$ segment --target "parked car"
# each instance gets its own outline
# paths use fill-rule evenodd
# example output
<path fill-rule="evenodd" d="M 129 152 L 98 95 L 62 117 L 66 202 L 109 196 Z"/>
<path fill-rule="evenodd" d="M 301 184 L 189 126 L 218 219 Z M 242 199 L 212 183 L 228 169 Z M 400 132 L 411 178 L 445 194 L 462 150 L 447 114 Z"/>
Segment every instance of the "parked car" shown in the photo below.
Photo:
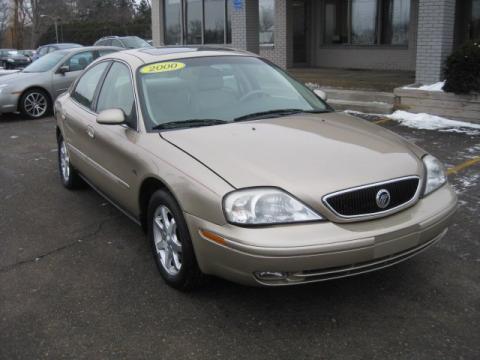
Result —
<path fill-rule="evenodd" d="M 22 50 L 19 50 L 18 52 L 27 57 L 32 61 L 33 61 L 33 58 L 36 52 L 35 50 L 31 50 L 26 49 Z"/>
<path fill-rule="evenodd" d="M 126 49 L 147 48 L 152 46 L 149 43 L 142 39 L 136 36 L 125 36 L 121 37 L 117 36 L 107 36 L 109 37 L 104 37 L 96 41 L 94 45 L 97 46 L 117 46 Z"/>
<path fill-rule="evenodd" d="M 57 96 L 66 91 L 71 84 L 91 62 L 101 56 L 117 51 L 122 50 L 120 48 L 110 47 L 84 47 L 64 50 L 60 50 L 49 54 L 34 62 L 22 71 L 0 77 L 0 113 L 5 113 L 19 111 L 26 117 L 34 119 L 39 118 L 49 113 Z"/>
<path fill-rule="evenodd" d="M 412 257 L 441 239 L 446 232 L 457 202 L 455 193 L 448 183 L 442 163 L 419 147 L 372 123 L 344 113 L 337 113 L 317 95 L 283 71 L 254 54 L 200 47 L 129 50 L 112 54 L 92 64 L 66 93 L 58 98 L 55 106 L 60 176 L 64 187 L 73 189 L 85 180 L 146 230 L 159 271 L 168 284 L 179 289 L 195 287 L 207 273 L 249 285 L 282 286 L 341 278 L 384 268 Z"/>
<path fill-rule="evenodd" d="M 57 43 L 53 44 L 49 44 L 40 46 L 36 51 L 36 52 L 33 57 L 34 61 L 47 54 L 56 51 L 82 47 L 82 45 L 74 43 Z"/>
<path fill-rule="evenodd" d="M 23 68 L 29 65 L 31 62 L 30 58 L 22 54 L 18 51 L 13 49 L 0 49 L 0 66 L 7 70 L 10 70 L 19 68 Z"/>

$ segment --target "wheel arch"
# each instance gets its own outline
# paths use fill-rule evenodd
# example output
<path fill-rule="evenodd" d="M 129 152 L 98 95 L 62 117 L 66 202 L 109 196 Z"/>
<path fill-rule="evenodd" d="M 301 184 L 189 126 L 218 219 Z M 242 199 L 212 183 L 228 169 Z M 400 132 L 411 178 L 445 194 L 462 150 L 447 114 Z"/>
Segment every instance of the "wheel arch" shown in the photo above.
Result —
<path fill-rule="evenodd" d="M 174 198 L 178 205 L 182 208 L 177 198 L 171 189 L 167 186 L 165 182 L 156 177 L 151 176 L 144 179 L 140 187 L 139 195 L 138 199 L 139 203 L 139 211 L 140 209 L 139 218 L 143 230 L 147 233 L 147 217 L 149 200 L 156 191 L 160 190 L 164 190 L 170 194 Z"/>
<path fill-rule="evenodd" d="M 53 107 L 53 98 L 51 94 L 45 87 L 38 85 L 34 85 L 28 87 L 21 91 L 21 93 L 18 99 L 17 107 L 17 111 L 20 111 L 21 101 L 26 92 L 33 90 L 40 90 L 46 94 L 47 96 L 47 100 L 49 103 L 51 110 Z"/>

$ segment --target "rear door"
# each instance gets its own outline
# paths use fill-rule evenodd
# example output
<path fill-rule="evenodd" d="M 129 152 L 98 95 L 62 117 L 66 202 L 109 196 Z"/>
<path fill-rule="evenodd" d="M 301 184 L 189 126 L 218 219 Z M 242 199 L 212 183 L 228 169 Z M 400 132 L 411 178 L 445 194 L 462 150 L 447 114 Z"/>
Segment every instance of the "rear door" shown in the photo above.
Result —
<path fill-rule="evenodd" d="M 93 109 L 94 101 L 95 97 L 98 92 L 99 86 L 107 70 L 112 63 L 109 61 L 103 61 L 93 66 L 85 72 L 76 84 L 70 95 L 70 100 L 65 102 L 60 115 L 63 120 L 63 135 L 66 140 L 72 164 L 76 168 L 83 174 L 94 181 L 96 172 L 92 163 L 87 154 L 94 139 L 94 126 L 96 122 L 96 115 Z"/>

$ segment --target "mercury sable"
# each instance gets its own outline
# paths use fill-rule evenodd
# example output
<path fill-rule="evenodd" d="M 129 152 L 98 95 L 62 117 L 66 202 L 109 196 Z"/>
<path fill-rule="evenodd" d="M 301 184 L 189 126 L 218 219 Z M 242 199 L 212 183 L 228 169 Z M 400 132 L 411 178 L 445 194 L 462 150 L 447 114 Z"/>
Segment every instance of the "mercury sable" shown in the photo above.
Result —
<path fill-rule="evenodd" d="M 68 92 L 58 98 L 55 105 L 60 175 L 64 187 L 74 189 L 85 181 L 146 230 L 160 274 L 169 285 L 183 290 L 198 286 L 208 274 L 249 285 L 280 286 L 306 283 L 355 275 L 391 266 L 417 254 L 443 238 L 456 207 L 456 197 L 448 183 L 441 162 L 417 146 L 382 128 L 348 114 L 334 112 L 322 99 L 320 92 L 313 92 L 267 61 L 250 53 L 225 49 L 168 47 L 160 49 L 141 49 L 111 54 L 91 64 Z"/>

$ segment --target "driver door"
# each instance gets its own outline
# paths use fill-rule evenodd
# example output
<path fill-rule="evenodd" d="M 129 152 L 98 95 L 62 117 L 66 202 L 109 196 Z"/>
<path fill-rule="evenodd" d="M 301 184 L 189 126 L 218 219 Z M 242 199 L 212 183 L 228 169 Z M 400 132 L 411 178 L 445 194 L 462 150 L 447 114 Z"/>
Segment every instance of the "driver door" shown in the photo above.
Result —
<path fill-rule="evenodd" d="M 82 72 L 96 57 L 95 52 L 91 51 L 87 51 L 78 53 L 72 55 L 64 61 L 53 75 L 53 86 L 55 97 L 59 96 L 59 95 L 68 90 L 70 86 Z M 59 70 L 63 67 L 68 67 L 68 71 L 64 72 L 64 73 Z"/>

